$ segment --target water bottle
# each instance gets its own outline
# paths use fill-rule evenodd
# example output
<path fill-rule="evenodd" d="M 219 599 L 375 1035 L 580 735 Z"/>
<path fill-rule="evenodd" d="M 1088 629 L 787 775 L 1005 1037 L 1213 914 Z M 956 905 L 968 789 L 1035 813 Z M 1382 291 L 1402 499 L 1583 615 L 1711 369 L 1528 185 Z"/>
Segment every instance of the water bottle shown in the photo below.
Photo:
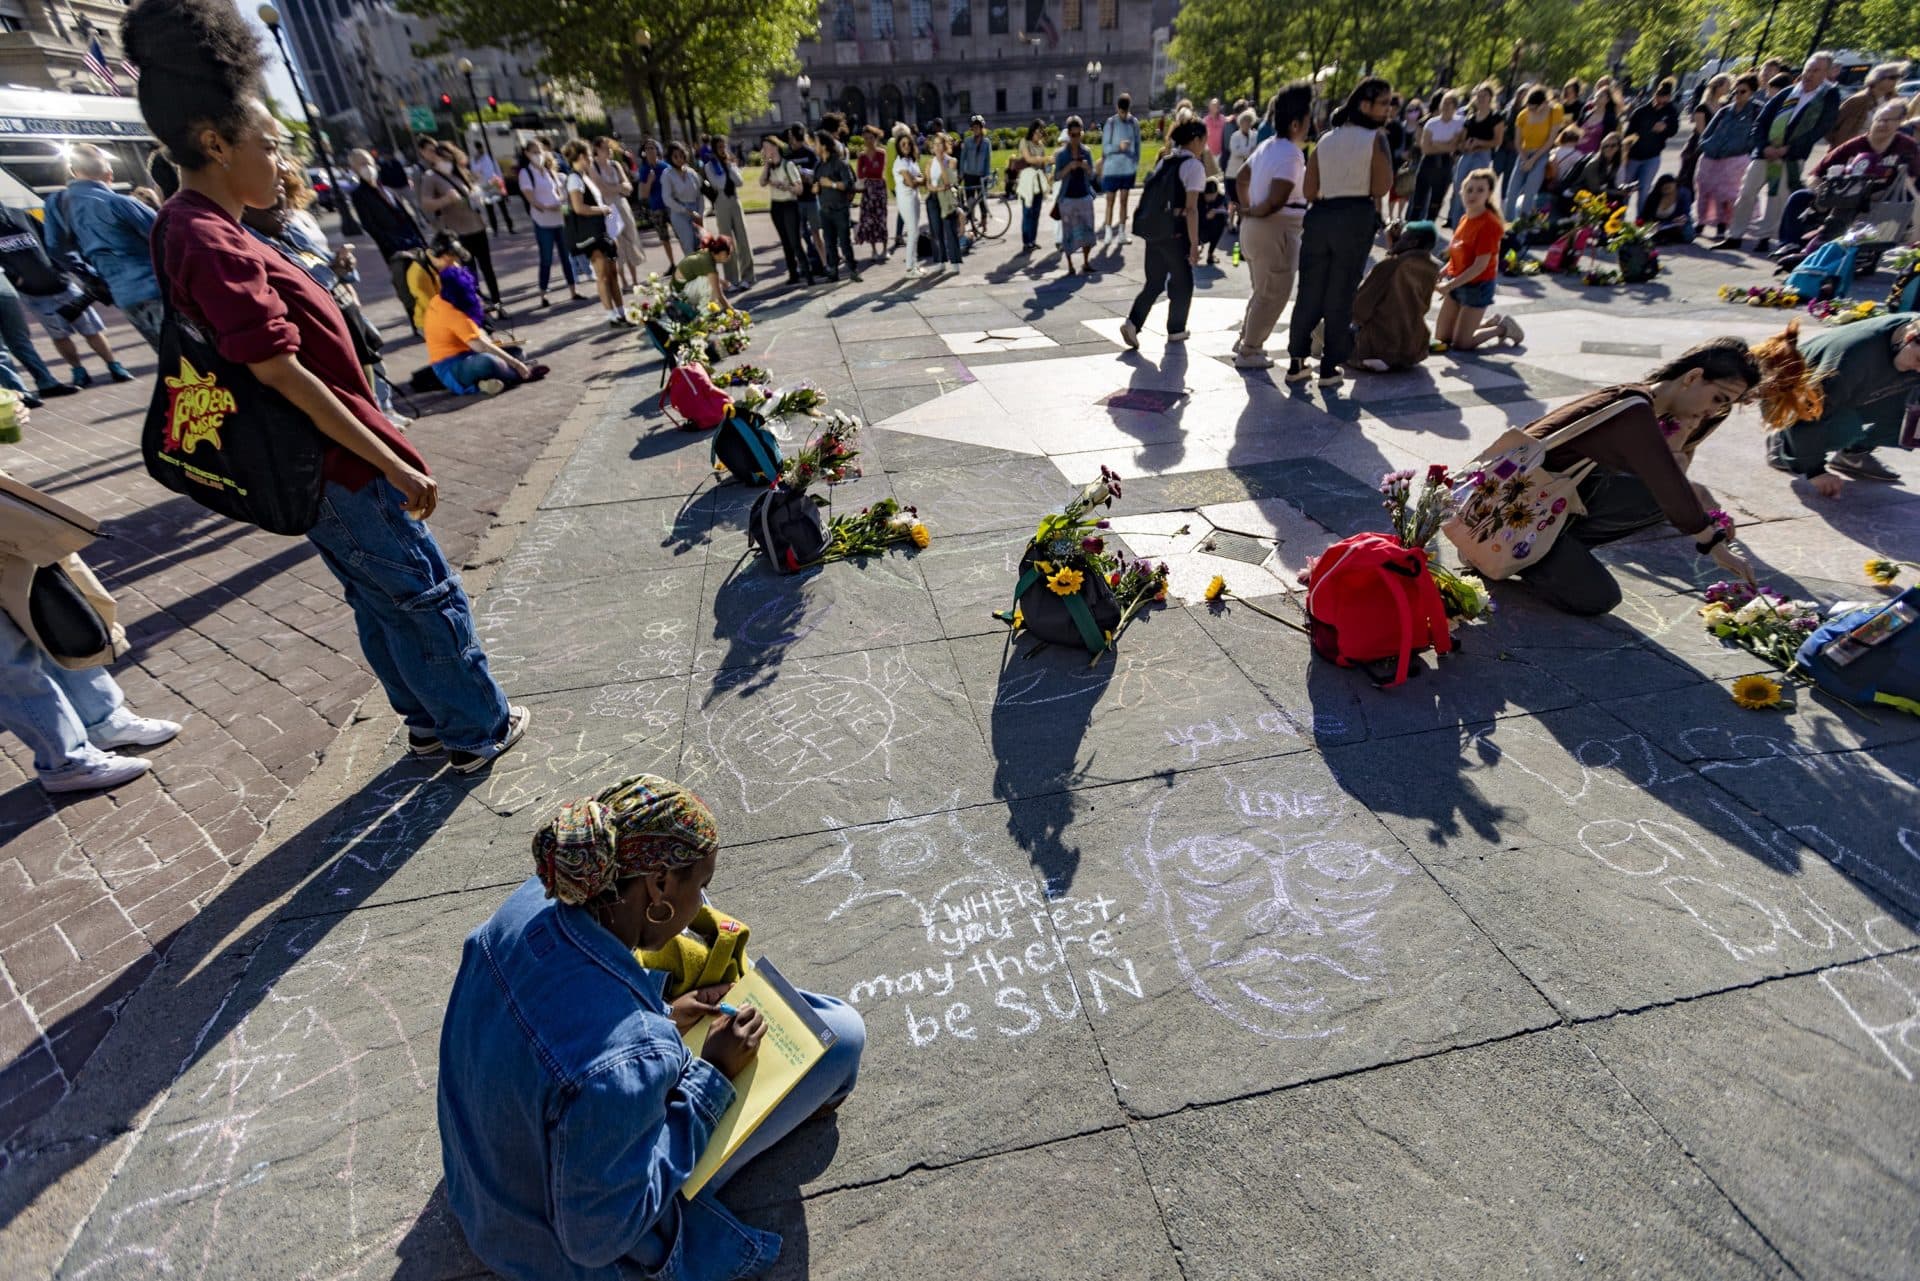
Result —
<path fill-rule="evenodd" d="M 1236 268 L 1242 264 L 1241 243 L 1237 239 L 1232 249 L 1231 261 Z"/>

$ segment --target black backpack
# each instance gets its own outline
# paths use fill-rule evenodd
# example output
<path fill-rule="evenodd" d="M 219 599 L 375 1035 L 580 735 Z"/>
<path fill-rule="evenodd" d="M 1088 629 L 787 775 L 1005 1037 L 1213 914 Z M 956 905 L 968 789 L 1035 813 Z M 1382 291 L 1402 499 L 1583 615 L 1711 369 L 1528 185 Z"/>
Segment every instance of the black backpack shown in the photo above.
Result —
<path fill-rule="evenodd" d="M 1112 643 L 1108 638 L 1118 626 L 1122 612 L 1107 580 L 1095 571 L 1084 574 L 1082 589 L 1075 595 L 1063 597 L 1053 592 L 1034 562 L 1046 557 L 1034 544 L 1029 543 L 1021 559 L 1014 604 L 1020 612 L 1023 630 L 1048 643 L 1069 647 L 1081 647 L 1098 656 Z"/>
<path fill-rule="evenodd" d="M 783 457 L 778 442 L 757 414 L 746 411 L 732 413 L 720 425 L 712 441 L 710 458 L 718 466 L 724 466 L 731 477 L 743 483 L 756 486 L 772 486 L 779 478 Z"/>
<path fill-rule="evenodd" d="M 1178 238 L 1185 233 L 1185 191 L 1180 180 L 1180 170 L 1188 153 L 1182 148 L 1168 151 L 1153 170 L 1144 186 L 1131 223 L 1132 232 L 1146 240 Z"/>
<path fill-rule="evenodd" d="M 750 512 L 748 534 L 751 546 L 763 552 L 777 574 L 797 573 L 819 559 L 826 547 L 826 533 L 820 505 L 805 492 L 777 486 L 757 496 Z"/>

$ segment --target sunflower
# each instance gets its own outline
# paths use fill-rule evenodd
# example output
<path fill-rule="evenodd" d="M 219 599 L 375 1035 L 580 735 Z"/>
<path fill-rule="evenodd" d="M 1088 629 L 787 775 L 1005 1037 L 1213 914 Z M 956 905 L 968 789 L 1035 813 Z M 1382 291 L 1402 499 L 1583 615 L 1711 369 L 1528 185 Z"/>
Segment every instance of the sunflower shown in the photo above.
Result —
<path fill-rule="evenodd" d="M 1084 579 L 1082 572 L 1069 566 L 1064 566 L 1047 579 L 1047 586 L 1058 596 L 1068 596 L 1076 594 L 1081 590 Z"/>
<path fill-rule="evenodd" d="M 1866 575 L 1874 584 L 1881 586 L 1893 585 L 1899 574 L 1900 564 L 1882 557 L 1872 557 L 1865 562 L 1863 568 Z"/>
<path fill-rule="evenodd" d="M 917 548 L 924 549 L 930 545 L 931 538 L 929 532 L 924 524 L 915 523 L 910 530 L 911 539 Z"/>
<path fill-rule="evenodd" d="M 1216 575 L 1209 582 L 1204 592 L 1204 601 L 1213 602 L 1220 600 L 1226 592 L 1226 584 L 1223 576 Z"/>
<path fill-rule="evenodd" d="M 1625 225 L 1626 219 L 1626 212 L 1624 206 L 1614 212 L 1607 221 L 1604 229 L 1607 235 L 1611 236 L 1619 233 Z"/>
<path fill-rule="evenodd" d="M 1781 702 L 1781 685 L 1764 675 L 1750 675 L 1737 678 L 1732 684 L 1731 695 L 1736 704 L 1747 709 L 1765 709 L 1779 706 Z"/>

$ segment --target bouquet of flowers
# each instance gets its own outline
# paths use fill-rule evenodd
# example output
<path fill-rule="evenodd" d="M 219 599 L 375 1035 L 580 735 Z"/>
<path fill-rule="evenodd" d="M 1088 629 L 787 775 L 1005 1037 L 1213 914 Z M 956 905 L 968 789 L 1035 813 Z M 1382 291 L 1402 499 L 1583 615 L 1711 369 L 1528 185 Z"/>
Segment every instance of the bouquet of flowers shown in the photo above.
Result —
<path fill-rule="evenodd" d="M 859 419 L 841 411 L 832 411 L 825 417 L 823 426 L 813 440 L 783 461 L 780 480 L 784 486 L 797 492 L 803 492 L 817 480 L 830 486 L 859 477 L 862 472 L 856 462 L 859 453 L 852 443 L 861 426 Z"/>
<path fill-rule="evenodd" d="M 828 523 L 826 549 L 819 560 L 823 562 L 881 553 L 894 544 L 909 543 L 922 550 L 930 545 L 931 535 L 913 507 L 902 507 L 896 500 L 889 498 L 877 502 L 855 514 L 833 516 Z"/>
<path fill-rule="evenodd" d="M 761 367 L 750 365 L 739 365 L 732 368 L 712 375 L 711 380 L 718 388 L 741 387 L 756 384 L 767 384 L 771 378 L 769 372 Z"/>
<path fill-rule="evenodd" d="M 1745 305 L 1757 307 L 1790 309 L 1799 307 L 1804 301 L 1797 292 L 1783 287 L 1763 286 L 1742 286 L 1728 284 L 1720 287 L 1718 293 L 1721 300 L 1737 305 Z"/>
<path fill-rule="evenodd" d="M 1379 488 L 1396 537 L 1404 547 L 1427 550 L 1445 522 L 1455 514 L 1454 481 L 1443 464 L 1430 465 L 1418 496 L 1412 492 L 1416 473 L 1408 469 L 1384 474 Z M 1495 608 L 1489 590 L 1477 575 L 1455 573 L 1429 554 L 1428 567 L 1451 616 L 1473 621 L 1491 614 Z"/>
<path fill-rule="evenodd" d="M 1597 192 L 1582 192 L 1575 195 L 1573 201 L 1573 215 L 1577 225 L 1595 229 L 1604 229 L 1615 209 L 1604 194 Z"/>
<path fill-rule="evenodd" d="M 1045 642 L 1085 647 L 1097 659 L 1113 648 L 1125 627 L 1147 606 L 1164 598 L 1168 566 L 1129 561 L 1106 545 L 1109 522 L 1098 514 L 1122 495 L 1121 477 L 1102 465 L 1100 478 L 1083 487 L 1060 511 L 1043 517 L 1022 557 L 1014 606 L 993 615 L 1015 633 L 1030 632 Z"/>
<path fill-rule="evenodd" d="M 817 416 L 821 407 L 826 403 L 826 396 L 817 389 L 808 384 L 802 383 L 793 387 L 777 389 L 770 393 L 766 407 L 762 412 L 767 418 L 782 418 L 795 415 Z"/>
<path fill-rule="evenodd" d="M 1629 220 L 1623 206 L 1612 214 L 1605 225 L 1606 247 L 1615 254 L 1618 265 L 1617 277 L 1621 282 L 1638 283 L 1653 279 L 1660 271 L 1658 250 L 1652 244 L 1652 231 L 1644 224 Z"/>
<path fill-rule="evenodd" d="M 22 429 L 29 423 L 30 411 L 24 403 L 22 393 L 0 388 L 0 443 L 18 443 L 22 438 Z"/>
<path fill-rule="evenodd" d="M 1843 325 L 1885 314 L 1888 310 L 1884 303 L 1874 300 L 1867 300 L 1855 303 L 1844 300 L 1819 299 L 1808 304 L 1809 314 L 1832 326 Z"/>
<path fill-rule="evenodd" d="M 632 289 L 629 293 L 624 309 L 625 318 L 632 324 L 639 326 L 651 320 L 664 320 L 670 304 L 675 296 L 669 285 L 661 279 L 657 273 L 651 273 L 646 280 Z"/>
<path fill-rule="evenodd" d="M 1814 602 L 1789 600 L 1774 589 L 1737 582 L 1724 581 L 1713 584 L 1706 593 L 1706 603 L 1699 612 L 1705 627 L 1715 636 L 1738 645 L 1784 670 L 1793 666 L 1800 644 L 1819 626 L 1819 608 Z"/>
<path fill-rule="evenodd" d="M 1507 249 L 1503 255 L 1501 269 L 1503 274 L 1510 277 L 1526 277 L 1538 275 L 1542 270 L 1542 264 L 1538 259 L 1525 255 L 1516 249 Z"/>
<path fill-rule="evenodd" d="M 722 309 L 718 303 L 709 303 L 707 312 L 683 328 L 692 330 L 706 339 L 708 348 L 717 357 L 735 355 L 746 350 L 751 340 L 751 317 L 747 311 L 732 308 Z"/>

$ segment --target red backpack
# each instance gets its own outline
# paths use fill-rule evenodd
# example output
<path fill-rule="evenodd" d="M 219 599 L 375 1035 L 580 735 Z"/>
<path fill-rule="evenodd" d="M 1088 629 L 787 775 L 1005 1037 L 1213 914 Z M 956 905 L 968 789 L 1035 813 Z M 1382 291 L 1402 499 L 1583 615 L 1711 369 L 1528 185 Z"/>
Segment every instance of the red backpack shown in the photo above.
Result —
<path fill-rule="evenodd" d="M 733 409 L 731 398 L 713 384 L 705 368 L 693 361 L 674 367 L 670 372 L 662 399 L 662 408 L 671 420 L 677 413 L 681 430 L 704 431 L 717 429 Z"/>
<path fill-rule="evenodd" d="M 1308 567 L 1306 604 L 1313 647 L 1322 657 L 1343 667 L 1392 663 L 1394 678 L 1383 685 L 1397 685 L 1406 681 L 1412 656 L 1430 648 L 1442 655 L 1453 649 L 1442 597 L 1428 569 L 1428 553 L 1423 549 L 1407 549 L 1394 535 L 1374 532 L 1353 535 L 1331 546 Z"/>

